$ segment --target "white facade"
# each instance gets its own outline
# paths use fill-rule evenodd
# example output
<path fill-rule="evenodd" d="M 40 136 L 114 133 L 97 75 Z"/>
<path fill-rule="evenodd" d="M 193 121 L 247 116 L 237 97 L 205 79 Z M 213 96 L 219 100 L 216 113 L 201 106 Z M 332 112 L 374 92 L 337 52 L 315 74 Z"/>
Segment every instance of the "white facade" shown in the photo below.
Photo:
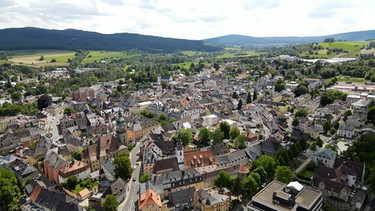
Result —
<path fill-rule="evenodd" d="M 202 125 L 205 126 L 213 126 L 219 123 L 220 121 L 219 117 L 214 114 L 212 114 L 202 117 L 203 119 L 203 121 Z"/>

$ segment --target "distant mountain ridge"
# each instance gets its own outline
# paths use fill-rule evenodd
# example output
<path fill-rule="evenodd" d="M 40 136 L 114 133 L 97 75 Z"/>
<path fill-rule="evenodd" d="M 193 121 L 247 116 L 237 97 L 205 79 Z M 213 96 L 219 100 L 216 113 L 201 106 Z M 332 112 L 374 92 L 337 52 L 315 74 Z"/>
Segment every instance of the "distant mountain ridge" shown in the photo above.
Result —
<path fill-rule="evenodd" d="M 221 48 L 210 45 L 206 45 L 203 41 L 197 40 L 192 40 L 167 38 L 128 33 L 104 34 L 93 32 L 72 29 L 60 30 L 52 30 L 30 27 L 26 27 L 24 28 L 10 28 L 0 30 L 0 50 L 42 49 L 61 49 L 74 50 L 78 49 L 89 50 L 110 50 L 115 51 L 134 50 L 138 50 L 150 52 L 157 52 L 164 53 L 175 52 L 181 50 L 191 50 L 207 52 L 222 50 Z"/>
<path fill-rule="evenodd" d="M 219 45 L 236 45 L 240 46 L 263 45 L 291 45 L 304 44 L 316 42 L 323 42 L 325 38 L 334 38 L 335 40 L 358 41 L 362 41 L 370 39 L 375 39 L 375 30 L 368 30 L 364 31 L 349 32 L 329 35 L 321 36 L 314 36 L 298 37 L 294 36 L 280 37 L 256 37 L 241 35 L 228 35 L 202 40 L 208 43 Z"/>

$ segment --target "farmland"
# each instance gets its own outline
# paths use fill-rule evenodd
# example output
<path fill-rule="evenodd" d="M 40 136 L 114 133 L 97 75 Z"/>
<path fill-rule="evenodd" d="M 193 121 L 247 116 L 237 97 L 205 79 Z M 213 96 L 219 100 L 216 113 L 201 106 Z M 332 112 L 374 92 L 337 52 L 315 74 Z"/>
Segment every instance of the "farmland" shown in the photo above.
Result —
<path fill-rule="evenodd" d="M 69 66 L 68 59 L 73 59 L 75 56 L 76 51 L 56 50 L 21 50 L 19 51 L 12 51 L 10 52 L 14 55 L 13 56 L 9 58 L 9 61 L 14 64 L 34 66 L 38 67 L 43 66 Z"/>
<path fill-rule="evenodd" d="M 336 41 L 332 43 L 325 42 L 313 44 L 312 48 L 307 51 L 302 52 L 300 55 L 301 57 L 305 57 L 309 56 L 311 58 L 339 58 L 356 57 L 360 53 L 368 53 L 364 50 L 369 43 L 368 41 L 354 42 Z"/>
<path fill-rule="evenodd" d="M 142 55 L 138 53 L 121 52 L 115 51 L 90 51 L 88 55 L 86 57 L 82 62 L 84 64 L 96 62 L 105 61 L 107 62 L 114 59 L 126 58 L 130 58 Z"/>

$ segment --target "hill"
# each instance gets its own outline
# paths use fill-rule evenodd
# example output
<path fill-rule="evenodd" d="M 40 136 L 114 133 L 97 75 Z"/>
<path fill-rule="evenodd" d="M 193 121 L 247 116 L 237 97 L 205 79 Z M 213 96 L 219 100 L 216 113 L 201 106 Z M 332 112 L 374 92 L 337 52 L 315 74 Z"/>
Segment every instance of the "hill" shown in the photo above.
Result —
<path fill-rule="evenodd" d="M 78 49 L 89 50 L 108 50 L 113 51 L 136 50 L 151 52 L 159 52 L 163 53 L 174 52 L 181 50 L 191 50 L 196 51 L 209 52 L 221 50 L 221 48 L 210 45 L 206 45 L 203 41 L 167 38 L 128 33 L 104 34 L 93 32 L 72 29 L 60 30 L 51 30 L 29 27 L 24 28 L 11 28 L 0 30 L 0 50 L 11 50 L 34 49 L 55 49 L 74 50 Z"/>
<path fill-rule="evenodd" d="M 230 46 L 230 45 L 245 46 L 266 46 L 287 45 L 291 45 L 304 44 L 316 42 L 323 42 L 325 38 L 334 38 L 335 40 L 356 41 L 362 41 L 370 39 L 375 39 L 375 30 L 369 30 L 363 31 L 351 32 L 321 36 L 292 37 L 256 37 L 240 35 L 229 35 L 213 38 L 202 40 L 212 44 Z"/>

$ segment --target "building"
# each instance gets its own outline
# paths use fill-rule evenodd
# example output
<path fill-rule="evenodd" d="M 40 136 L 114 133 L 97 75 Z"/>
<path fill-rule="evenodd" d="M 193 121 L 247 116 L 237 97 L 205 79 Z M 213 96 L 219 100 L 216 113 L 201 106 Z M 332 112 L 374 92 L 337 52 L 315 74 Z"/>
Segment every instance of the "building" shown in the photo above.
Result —
<path fill-rule="evenodd" d="M 352 137 L 353 139 L 355 127 L 351 125 L 347 124 L 343 124 L 345 125 L 340 125 L 340 127 L 339 127 L 337 132 L 338 136 L 351 139 Z"/>
<path fill-rule="evenodd" d="M 60 183 L 64 182 L 71 176 L 78 176 L 76 177 L 80 180 L 83 180 L 89 177 L 91 172 L 89 166 L 85 163 L 81 161 L 78 161 L 65 165 L 65 167 L 59 170 L 58 176 L 59 180 Z"/>
<path fill-rule="evenodd" d="M 46 158 L 45 158 L 43 163 L 44 169 L 44 173 L 47 178 L 51 181 L 57 183 L 55 184 L 60 184 L 59 179 L 59 171 L 65 167 L 67 163 L 63 158 L 56 153 L 57 152 L 52 151 L 51 153 L 47 154 Z"/>
<path fill-rule="evenodd" d="M 102 162 L 111 158 L 117 157 L 120 152 L 125 150 L 126 148 L 116 137 L 111 134 L 106 134 L 108 135 L 101 136 L 97 142 L 87 147 L 82 156 L 82 161 L 88 164 L 91 170 L 92 173 L 101 169 L 101 164 Z"/>
<path fill-rule="evenodd" d="M 162 211 L 163 206 L 162 203 L 160 195 L 158 194 L 150 188 L 147 191 L 140 195 L 138 202 L 138 210 L 141 211 Z"/>
<path fill-rule="evenodd" d="M 276 180 L 274 180 L 252 197 L 251 202 L 247 206 L 247 211 L 259 211 L 263 210 L 278 211 L 296 211 L 298 210 L 315 211 L 321 210 L 323 201 L 323 196 L 321 191 L 304 186 L 297 182 L 292 182 L 287 185 L 283 183 Z"/>
<path fill-rule="evenodd" d="M 87 98 L 88 97 L 95 98 L 95 90 L 93 88 L 87 87 L 80 87 L 79 89 L 72 92 L 72 99 L 77 101 L 86 100 Z"/>
<path fill-rule="evenodd" d="M 315 164 L 315 165 L 322 164 L 328 167 L 332 168 L 335 162 L 337 154 L 336 152 L 326 148 L 319 148 L 314 152 L 313 156 L 313 160 Z"/>
<path fill-rule="evenodd" d="M 218 193 L 213 191 L 209 191 L 206 189 L 200 188 L 195 194 L 195 206 L 198 210 L 205 211 L 228 211 L 230 208 L 231 201 L 229 197 L 229 196 L 221 194 Z"/>

